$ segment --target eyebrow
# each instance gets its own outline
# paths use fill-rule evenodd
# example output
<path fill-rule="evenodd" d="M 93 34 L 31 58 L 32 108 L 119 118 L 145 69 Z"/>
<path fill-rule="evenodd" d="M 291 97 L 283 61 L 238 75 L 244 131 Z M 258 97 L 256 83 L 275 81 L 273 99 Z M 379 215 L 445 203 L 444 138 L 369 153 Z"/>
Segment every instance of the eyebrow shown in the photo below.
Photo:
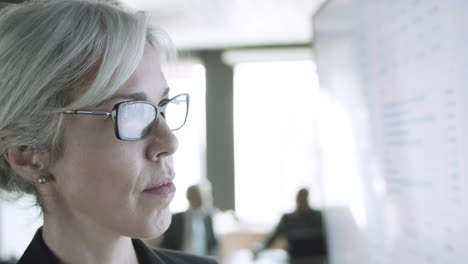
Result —
<path fill-rule="evenodd" d="M 163 92 L 162 96 L 161 97 L 163 98 L 169 95 L 170 89 L 171 88 L 167 87 L 166 88 Z"/>
<path fill-rule="evenodd" d="M 145 93 L 137 92 L 138 93 L 124 94 L 116 94 L 112 96 L 107 100 L 105 101 L 110 101 L 118 99 L 123 99 L 140 100 L 146 100 L 147 98 L 146 94 Z"/>
<path fill-rule="evenodd" d="M 102 101 L 100 104 L 101 105 L 105 104 L 111 101 L 119 99 L 136 100 L 147 101 L 147 97 L 146 93 L 142 92 L 137 92 L 135 93 L 124 94 L 120 93 L 114 94 L 114 95 L 107 99 Z M 161 97 L 163 98 L 167 96 L 169 94 L 170 90 L 170 89 L 168 86 L 163 92 Z"/>

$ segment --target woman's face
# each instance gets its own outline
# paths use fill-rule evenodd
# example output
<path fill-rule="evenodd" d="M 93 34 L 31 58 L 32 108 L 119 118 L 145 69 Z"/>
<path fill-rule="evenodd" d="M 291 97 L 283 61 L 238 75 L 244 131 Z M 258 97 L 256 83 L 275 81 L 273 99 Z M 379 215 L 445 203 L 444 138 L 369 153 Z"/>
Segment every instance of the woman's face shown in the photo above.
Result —
<path fill-rule="evenodd" d="M 178 141 L 161 116 L 159 116 L 156 128 L 152 135 L 141 141 L 124 141 L 116 139 L 112 120 L 104 116 L 80 115 L 65 115 L 64 144 L 65 148 L 63 156 L 49 171 L 55 179 L 54 203 L 58 209 L 50 212 L 58 217 L 69 217 L 80 224 L 114 233 L 131 237 L 155 237 L 164 232 L 170 223 L 170 213 L 168 206 L 174 195 L 173 190 L 167 194 L 156 194 L 144 191 L 165 179 L 173 179 L 174 175 L 172 155 L 178 147 Z M 146 45 L 142 60 L 133 75 L 117 93 L 124 96 L 136 93 L 146 95 L 146 100 L 156 105 L 163 99 L 168 98 L 168 87 L 162 72 L 157 54 L 151 46 Z M 131 100 L 129 99 L 116 99 L 91 110 L 110 112 L 116 103 Z"/>

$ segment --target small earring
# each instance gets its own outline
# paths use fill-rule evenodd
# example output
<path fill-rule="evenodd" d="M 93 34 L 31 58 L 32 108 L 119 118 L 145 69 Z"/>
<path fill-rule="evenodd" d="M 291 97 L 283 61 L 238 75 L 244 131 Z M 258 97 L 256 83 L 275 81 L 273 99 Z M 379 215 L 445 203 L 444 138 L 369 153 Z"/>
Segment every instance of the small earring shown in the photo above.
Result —
<path fill-rule="evenodd" d="M 44 184 L 48 181 L 47 180 L 44 176 L 39 176 L 38 179 L 38 183 L 40 184 Z"/>

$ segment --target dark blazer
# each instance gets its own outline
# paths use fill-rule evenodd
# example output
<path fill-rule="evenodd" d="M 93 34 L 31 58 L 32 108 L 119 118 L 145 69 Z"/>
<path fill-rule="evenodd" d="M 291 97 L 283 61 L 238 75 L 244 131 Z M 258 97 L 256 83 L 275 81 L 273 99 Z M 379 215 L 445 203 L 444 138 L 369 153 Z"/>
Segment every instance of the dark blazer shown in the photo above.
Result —
<path fill-rule="evenodd" d="M 190 264 L 215 264 L 218 262 L 213 259 L 192 255 L 170 250 L 149 248 L 144 242 L 138 239 L 132 239 L 133 244 L 140 264 L 181 264 L 185 263 Z M 42 238 L 42 230 L 39 229 L 23 255 L 18 262 L 18 264 L 59 264 L 61 263 L 57 257 L 53 254 L 44 242 Z"/>
<path fill-rule="evenodd" d="M 173 215 L 171 224 L 167 231 L 163 234 L 163 238 L 161 243 L 161 247 L 174 250 L 182 250 L 184 240 L 185 224 L 185 220 L 186 212 L 181 212 Z M 206 235 L 206 246 L 207 250 L 210 255 L 217 255 L 218 246 L 218 242 L 214 233 L 213 226 L 213 221 L 211 215 L 207 214 L 204 219 Z"/>
<path fill-rule="evenodd" d="M 270 246 L 278 236 L 282 236 L 286 238 L 288 242 L 288 251 L 291 258 L 310 256 L 325 256 L 327 253 L 325 231 L 321 211 L 311 209 L 308 211 L 300 214 L 296 212 L 283 215 L 279 223 L 272 234 L 266 239 L 264 246 L 266 249 Z"/>

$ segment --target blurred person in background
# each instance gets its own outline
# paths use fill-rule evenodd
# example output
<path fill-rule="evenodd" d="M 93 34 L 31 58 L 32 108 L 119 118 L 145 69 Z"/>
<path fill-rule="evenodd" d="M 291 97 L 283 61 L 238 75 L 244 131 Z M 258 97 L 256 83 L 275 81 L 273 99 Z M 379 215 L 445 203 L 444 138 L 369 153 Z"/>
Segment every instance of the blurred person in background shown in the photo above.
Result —
<path fill-rule="evenodd" d="M 203 192 L 200 185 L 192 185 L 187 190 L 186 197 L 189 203 L 189 207 L 186 211 L 179 213 L 173 215 L 171 224 L 168 230 L 164 233 L 161 247 L 175 250 L 179 250 L 197 255 L 208 256 L 218 256 L 218 241 L 214 233 L 212 213 L 208 206 L 206 206 L 206 198 L 208 194 Z"/>
<path fill-rule="evenodd" d="M 0 156 L 0 187 L 16 196 L 33 195 L 43 212 L 43 223 L 20 259 L 18 264 L 41 263 L 124 263 L 128 264 L 159 263 L 217 263 L 212 259 L 164 249 L 151 249 L 140 239 L 160 236 L 168 228 L 171 218 L 169 207 L 175 192 L 172 156 L 178 148 L 178 141 L 172 131 L 181 128 L 185 122 L 188 110 L 188 94 L 169 97 L 169 89 L 161 69 L 161 61 L 172 49 L 168 37 L 163 31 L 150 28 L 145 13 L 127 10 L 109 3 L 96 0 L 36 0 L 20 4 L 12 4 L 0 9 Z"/>
<path fill-rule="evenodd" d="M 0 264 L 13 264 L 17 263 L 17 259 L 13 258 L 9 258 L 11 259 L 2 259 L 0 260 Z"/>
<path fill-rule="evenodd" d="M 298 191 L 296 197 L 296 207 L 295 212 L 284 214 L 274 230 L 263 243 L 257 243 L 252 250 L 254 259 L 257 259 L 260 252 L 270 247 L 279 236 L 286 238 L 288 245 L 288 252 L 291 264 L 322 264 L 326 262 L 326 251 L 325 236 L 322 215 L 320 211 L 311 208 L 308 201 L 309 193 L 307 189 L 303 188 Z"/>

